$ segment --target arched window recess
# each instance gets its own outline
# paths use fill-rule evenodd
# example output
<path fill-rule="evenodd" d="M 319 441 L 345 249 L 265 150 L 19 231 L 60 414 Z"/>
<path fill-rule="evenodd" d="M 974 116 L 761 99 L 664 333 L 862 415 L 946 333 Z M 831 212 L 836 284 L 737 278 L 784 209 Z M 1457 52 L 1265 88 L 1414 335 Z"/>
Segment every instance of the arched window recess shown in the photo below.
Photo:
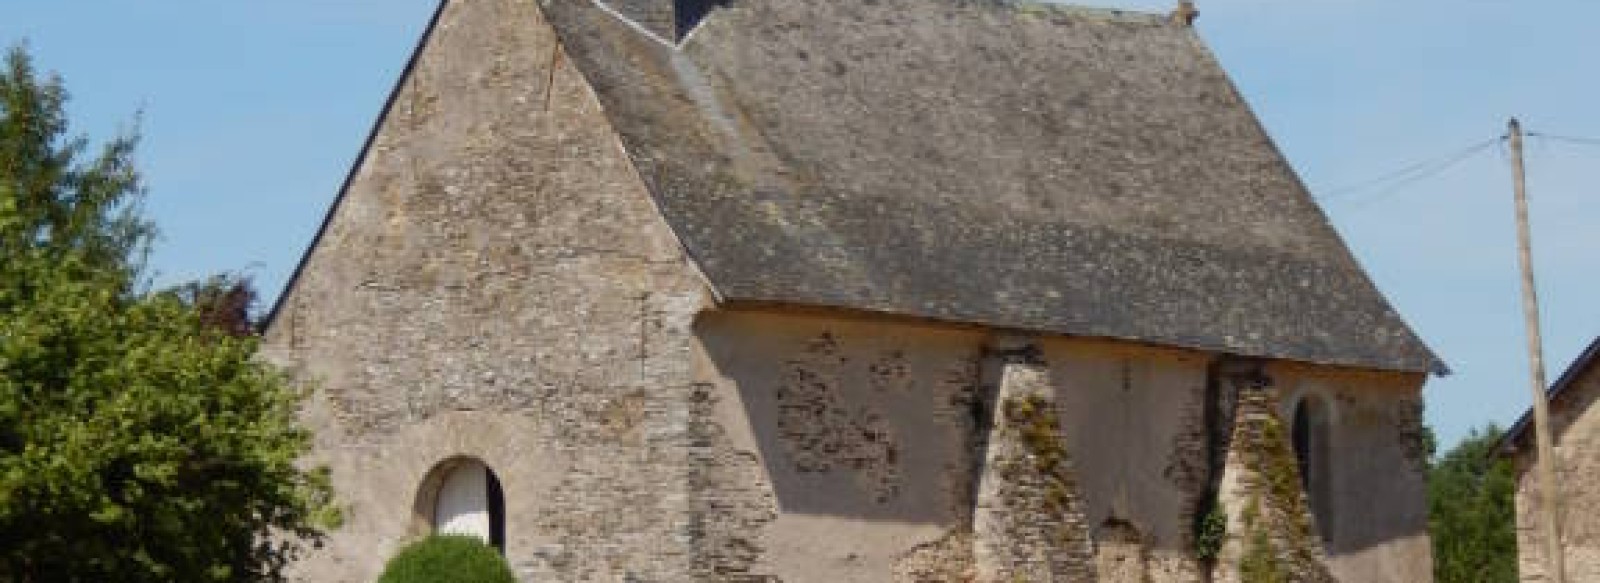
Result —
<path fill-rule="evenodd" d="M 1330 540 L 1335 517 L 1332 507 L 1332 454 L 1330 412 L 1327 402 L 1318 395 L 1303 395 L 1296 403 L 1292 412 L 1291 437 L 1302 487 L 1319 534 L 1324 542 Z"/>

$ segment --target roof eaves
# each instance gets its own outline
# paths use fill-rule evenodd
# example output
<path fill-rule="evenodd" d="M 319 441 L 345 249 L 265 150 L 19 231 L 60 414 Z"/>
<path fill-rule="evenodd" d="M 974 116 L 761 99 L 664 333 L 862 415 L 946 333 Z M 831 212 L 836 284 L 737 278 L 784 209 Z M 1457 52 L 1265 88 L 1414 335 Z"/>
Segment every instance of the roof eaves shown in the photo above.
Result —
<path fill-rule="evenodd" d="M 1564 371 L 1559 379 L 1545 392 L 1546 401 L 1554 401 L 1570 387 L 1576 384 L 1578 378 L 1600 358 L 1600 337 L 1597 337 Z M 1509 456 L 1518 452 L 1518 445 L 1532 425 L 1532 410 L 1530 406 L 1504 434 L 1495 448 L 1496 453 L 1503 456 Z"/>
<path fill-rule="evenodd" d="M 1325 211 L 1316 201 L 1300 173 L 1294 170 L 1282 148 L 1255 111 L 1254 107 L 1239 88 L 1231 76 L 1225 75 L 1224 80 L 1234 99 L 1250 112 L 1250 120 L 1280 163 L 1286 166 L 1286 172 L 1300 192 L 1300 198 L 1311 207 L 1311 211 L 1320 219 L 1327 230 L 1332 233 L 1348 258 L 1358 269 L 1373 291 L 1389 308 L 1402 325 L 1412 330 L 1412 334 L 1422 346 L 1430 361 L 1426 373 L 1441 377 L 1451 376 L 1452 372 L 1449 366 L 1416 332 L 1399 314 L 1389 299 L 1371 278 L 1370 273 L 1351 252 L 1348 245 Z M 1188 27 L 1192 33 L 1187 37 L 1199 54 L 1218 70 L 1226 71 L 1218 57 L 1200 35 L 1193 32 L 1193 27 Z"/>

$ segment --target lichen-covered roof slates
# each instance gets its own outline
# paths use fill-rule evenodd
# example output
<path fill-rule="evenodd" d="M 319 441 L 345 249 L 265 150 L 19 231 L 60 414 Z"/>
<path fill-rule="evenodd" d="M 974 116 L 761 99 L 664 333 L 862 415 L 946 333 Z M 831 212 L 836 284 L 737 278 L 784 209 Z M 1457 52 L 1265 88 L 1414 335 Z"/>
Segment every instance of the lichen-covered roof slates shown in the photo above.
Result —
<path fill-rule="evenodd" d="M 1250 355 L 1408 372 L 1443 371 L 1442 365 L 1376 290 L 1194 31 L 1161 16 L 1002 1 L 880 0 L 876 2 L 737 0 L 715 9 L 681 47 L 651 40 L 590 0 L 548 2 L 549 14 L 577 63 L 589 78 L 665 215 L 722 296 L 730 300 L 811 304 L 1057 333 L 1125 339 Z"/>

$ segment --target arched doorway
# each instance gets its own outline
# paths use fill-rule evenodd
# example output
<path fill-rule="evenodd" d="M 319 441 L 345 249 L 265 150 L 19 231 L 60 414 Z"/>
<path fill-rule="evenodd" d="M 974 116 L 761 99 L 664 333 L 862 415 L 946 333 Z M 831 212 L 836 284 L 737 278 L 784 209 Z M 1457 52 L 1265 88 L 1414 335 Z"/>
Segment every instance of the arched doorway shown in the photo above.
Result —
<path fill-rule="evenodd" d="M 427 533 L 473 535 L 504 552 L 505 536 L 504 496 L 498 476 L 483 462 L 474 458 L 459 457 L 447 460 L 435 466 L 425 477 L 414 508 L 415 515 Z"/>

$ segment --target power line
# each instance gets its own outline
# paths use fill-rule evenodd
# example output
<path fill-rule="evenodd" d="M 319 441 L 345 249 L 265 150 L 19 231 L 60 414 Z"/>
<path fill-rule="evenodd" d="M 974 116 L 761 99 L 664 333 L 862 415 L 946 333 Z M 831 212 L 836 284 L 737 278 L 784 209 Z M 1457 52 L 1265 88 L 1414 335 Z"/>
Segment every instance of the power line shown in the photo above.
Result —
<path fill-rule="evenodd" d="M 1541 139 L 1574 144 L 1600 147 L 1600 139 L 1550 134 L 1539 132 L 1527 132 L 1528 137 L 1536 137 Z"/>
<path fill-rule="evenodd" d="M 1446 171 L 1477 154 L 1490 148 L 1499 143 L 1498 139 L 1463 152 L 1434 167 L 1430 171 L 1412 176 L 1405 180 L 1396 183 L 1375 195 L 1360 199 L 1352 203 L 1351 209 L 1359 209 L 1389 197 L 1407 187 L 1440 174 Z"/>
<path fill-rule="evenodd" d="M 1498 145 L 1505 157 L 1504 145 L 1509 136 L 1502 135 L 1471 144 L 1463 148 L 1438 157 L 1411 164 L 1373 178 L 1329 190 L 1315 197 L 1320 201 L 1327 202 L 1346 198 L 1352 209 L 1364 207 L 1389 197 L 1415 184 L 1437 176 L 1485 150 Z M 1600 138 L 1594 138 L 1527 131 L 1524 135 L 1550 141 L 1600 148 Z M 1370 191 L 1376 192 L 1367 196 L 1350 196 Z"/>
<path fill-rule="evenodd" d="M 1505 140 L 1505 136 L 1497 136 L 1486 140 L 1475 143 L 1442 156 L 1409 165 L 1377 177 L 1330 190 L 1317 197 L 1319 200 L 1328 201 L 1350 194 L 1390 184 L 1392 185 L 1373 198 L 1381 198 L 1400 188 L 1436 174 L 1487 148 Z"/>

